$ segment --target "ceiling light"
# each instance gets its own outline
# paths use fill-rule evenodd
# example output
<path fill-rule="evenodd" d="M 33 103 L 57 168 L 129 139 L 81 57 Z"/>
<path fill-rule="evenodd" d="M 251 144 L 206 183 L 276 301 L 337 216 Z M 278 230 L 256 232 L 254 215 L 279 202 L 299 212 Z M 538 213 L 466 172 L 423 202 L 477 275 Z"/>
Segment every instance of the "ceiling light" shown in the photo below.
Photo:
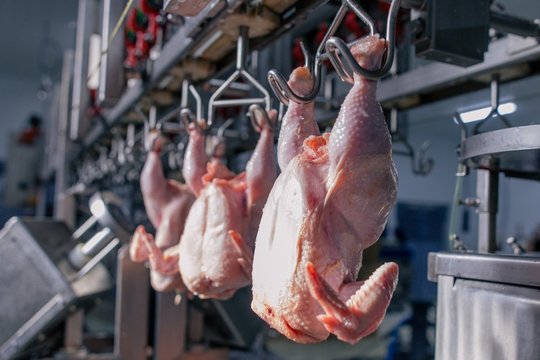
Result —
<path fill-rule="evenodd" d="M 474 110 L 460 113 L 460 117 L 464 123 L 468 123 L 477 121 L 485 119 L 489 115 L 491 111 L 491 107 L 485 107 L 478 109 Z M 517 105 L 511 101 L 507 103 L 503 103 L 498 106 L 498 113 L 501 115 L 505 115 L 513 113 L 517 110 Z"/>

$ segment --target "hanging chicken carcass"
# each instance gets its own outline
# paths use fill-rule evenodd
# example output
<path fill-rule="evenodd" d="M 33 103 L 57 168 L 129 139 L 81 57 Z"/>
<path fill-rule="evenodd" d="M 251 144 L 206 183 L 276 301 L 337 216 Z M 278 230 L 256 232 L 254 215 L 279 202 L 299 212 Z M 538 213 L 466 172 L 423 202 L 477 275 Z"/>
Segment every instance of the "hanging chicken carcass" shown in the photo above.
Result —
<path fill-rule="evenodd" d="M 138 227 L 133 237 L 130 252 L 133 261 L 142 262 L 149 260 L 151 269 L 150 273 L 152 286 L 156 291 L 184 291 L 185 287 L 178 271 L 178 246 L 190 208 L 195 200 L 195 197 L 187 185 L 183 185 L 174 180 L 166 179 L 163 173 L 160 157 L 160 150 L 164 141 L 158 136 L 153 143 L 152 149 L 148 154 L 145 164 L 141 173 L 140 184 L 146 211 L 151 223 L 156 229 L 156 238 L 146 232 L 143 226 Z"/>
<path fill-rule="evenodd" d="M 186 222 L 186 228 L 181 240 L 179 266 L 182 277 L 188 289 L 201 298 L 227 299 L 231 297 L 236 290 L 251 283 L 252 262 L 255 236 L 262 214 L 262 210 L 277 174 L 273 143 L 273 130 L 270 123 L 259 120 L 261 127 L 260 138 L 245 171 L 238 175 L 233 173 L 217 160 L 208 161 L 205 150 L 205 137 L 201 128 L 191 124 L 190 131 L 190 139 L 184 163 L 184 177 L 197 197 Z M 275 122 L 276 112 L 272 111 L 269 116 Z"/>
<path fill-rule="evenodd" d="M 320 136 L 314 117 L 313 103 L 297 104 L 292 101 L 283 122 L 278 148 L 279 164 L 282 170 L 268 198 L 257 236 L 253 268 L 253 310 L 273 327 L 291 339 L 301 343 L 312 343 L 324 340 L 332 333 L 343 341 L 354 343 L 376 330 L 384 316 L 397 282 L 398 268 L 395 263 L 385 263 L 365 282 L 356 281 L 361 264 L 363 251 L 379 239 L 396 199 L 397 178 L 391 155 L 391 142 L 382 111 L 376 99 L 377 82 L 365 79 L 355 75 L 354 84 L 343 103 L 338 117 L 331 133 Z M 385 41 L 376 36 L 370 36 L 357 42 L 351 50 L 358 62 L 367 69 L 377 68 L 385 49 Z M 304 68 L 297 68 L 290 77 L 289 86 L 298 94 L 307 95 L 313 84 L 309 72 Z"/>

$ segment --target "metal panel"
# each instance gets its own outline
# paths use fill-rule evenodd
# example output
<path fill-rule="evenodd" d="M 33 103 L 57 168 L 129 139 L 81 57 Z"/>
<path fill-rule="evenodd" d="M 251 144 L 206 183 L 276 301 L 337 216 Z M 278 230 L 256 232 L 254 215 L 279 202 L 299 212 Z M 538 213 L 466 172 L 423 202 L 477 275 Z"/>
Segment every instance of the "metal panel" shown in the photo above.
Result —
<path fill-rule="evenodd" d="M 158 293 L 156 296 L 156 321 L 154 347 L 154 355 L 156 360 L 173 360 L 181 358 L 181 355 L 185 352 L 186 342 L 187 310 L 187 304 L 188 300 L 186 296 L 183 296 L 179 304 L 175 304 L 176 293 L 172 292 Z"/>
<path fill-rule="evenodd" d="M 540 289 L 503 284 L 461 279 L 450 276 L 439 276 L 438 283 L 437 323 L 436 342 L 436 360 L 454 360 L 458 359 L 477 360 L 506 360 L 510 359 L 529 360 L 537 360 L 540 353 L 540 343 L 537 338 L 540 333 Z"/>
<path fill-rule="evenodd" d="M 117 269 L 116 310 L 115 327 L 115 354 L 119 359 L 140 360 L 146 360 L 147 346 L 149 287 L 149 274 L 147 269 L 141 264 L 137 264 L 132 262 L 129 256 L 129 248 L 126 246 L 119 250 L 118 254 Z"/>
<path fill-rule="evenodd" d="M 113 0 L 104 0 L 102 8 L 102 28 L 101 35 L 102 43 L 101 50 L 102 52 L 99 77 L 100 76 L 98 92 L 98 101 L 101 106 L 110 106 L 117 102 L 122 94 L 124 87 L 124 73 L 123 69 L 124 47 L 124 36 L 117 34 L 109 44 L 116 22 L 120 17 L 125 6 L 125 1 Z"/>
<path fill-rule="evenodd" d="M 0 359 L 6 359 L 12 356 L 48 326 L 63 316 L 67 308 L 75 300 L 75 295 L 64 277 L 56 267 L 55 262 L 60 259 L 65 252 L 65 248 L 61 245 L 70 242 L 70 232 L 62 223 L 51 221 L 37 221 L 29 226 L 30 222 L 19 218 L 11 218 L 0 233 L 0 286 L 3 294 L 9 294 L 0 297 L 0 312 L 1 316 L 0 337 Z"/>
<path fill-rule="evenodd" d="M 77 26 L 75 56 L 74 77 L 71 112 L 70 119 L 70 139 L 74 140 L 78 139 L 80 135 L 85 133 L 88 129 L 89 123 L 84 115 L 89 103 L 89 95 L 86 83 L 88 72 L 88 59 L 89 39 L 91 34 L 97 32 L 98 4 L 98 0 L 79 0 L 79 5 L 77 19 Z"/>

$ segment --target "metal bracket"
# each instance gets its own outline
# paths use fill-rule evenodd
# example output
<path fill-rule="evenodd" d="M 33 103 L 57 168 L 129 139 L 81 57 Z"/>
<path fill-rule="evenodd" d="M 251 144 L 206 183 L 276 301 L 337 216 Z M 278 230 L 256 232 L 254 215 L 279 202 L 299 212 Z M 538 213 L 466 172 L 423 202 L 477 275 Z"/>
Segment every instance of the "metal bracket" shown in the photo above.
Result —
<path fill-rule="evenodd" d="M 232 75 L 222 84 L 210 98 L 208 106 L 208 116 L 207 123 L 209 127 L 213 124 L 214 116 L 214 112 L 217 107 L 227 107 L 241 105 L 264 104 L 267 111 L 270 111 L 271 101 L 269 92 L 247 71 L 245 62 L 248 51 L 248 28 L 244 26 L 240 26 L 239 35 L 237 43 L 237 50 L 236 69 Z M 244 78 L 264 95 L 260 98 L 234 99 L 219 99 L 233 82 L 241 77 Z"/>

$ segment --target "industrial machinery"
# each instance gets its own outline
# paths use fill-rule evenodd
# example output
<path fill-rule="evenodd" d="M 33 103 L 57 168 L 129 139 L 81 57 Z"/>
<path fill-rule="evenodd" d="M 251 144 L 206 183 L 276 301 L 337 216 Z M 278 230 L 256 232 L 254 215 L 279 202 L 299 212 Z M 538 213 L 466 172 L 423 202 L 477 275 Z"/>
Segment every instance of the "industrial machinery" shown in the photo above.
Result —
<path fill-rule="evenodd" d="M 167 141 L 161 153 L 167 174 L 178 178 L 186 142 L 189 120 L 207 118 L 210 154 L 225 147 L 223 156 L 233 170 L 243 169 L 253 144 L 253 134 L 246 115 L 248 105 L 261 104 L 268 111 L 277 103 L 268 89 L 272 89 L 280 105 L 279 119 L 290 100 L 316 103 L 316 116 L 321 128 L 331 126 L 355 73 L 380 81 L 377 97 L 386 113 L 394 144 L 404 145 L 406 151 L 394 149 L 394 155 L 410 157 L 414 175 L 428 175 L 435 164 L 426 153 L 429 143 L 415 150 L 407 135 L 407 119 L 400 115 L 410 108 L 480 88 L 492 81 L 492 111 L 485 121 L 501 119 L 506 128 L 482 132 L 483 122 L 473 128 L 455 117 L 462 130 L 458 178 L 477 172 L 477 199 L 455 199 L 455 208 L 460 202 L 476 208 L 479 218 L 478 249 L 465 250 L 452 232 L 453 251 L 429 254 L 429 280 L 438 282 L 436 359 L 532 359 L 540 353 L 540 343 L 535 339 L 540 330 L 540 255 L 522 252 L 513 240 L 514 255 L 497 253 L 496 228 L 498 181 L 500 174 L 540 181 L 540 125 L 513 127 L 498 114 L 498 85 L 536 73 L 540 67 L 540 24 L 503 13 L 487 0 L 405 0 L 361 2 L 352 0 L 331 1 L 273 0 L 258 1 L 222 0 L 197 1 L 197 10 L 182 0 L 142 0 L 138 1 L 80 0 L 75 50 L 65 54 L 56 128 L 46 162 L 48 179 L 54 179 L 56 220 L 13 218 L 0 233 L 0 284 L 9 297 L 0 297 L 0 313 L 7 314 L 0 327 L 0 359 L 45 355 L 65 359 L 86 359 L 173 360 L 201 353 L 211 358 L 272 359 L 263 341 L 275 335 L 250 311 L 250 289 L 243 289 L 228 301 L 204 301 L 174 292 L 157 294 L 151 293 L 147 268 L 130 260 L 127 247 L 136 223 L 148 223 L 137 182 L 153 134 L 160 132 Z M 88 351 L 83 340 L 84 313 L 115 286 L 114 335 L 103 353 Z M 379 71 L 369 71 L 356 64 L 348 48 L 353 39 L 373 32 L 381 21 L 385 21 L 388 52 Z M 289 72 L 293 64 L 304 63 L 314 75 L 314 89 L 305 97 L 291 91 L 282 73 Z M 413 55 L 433 62 L 416 67 Z M 113 258 L 112 270 L 101 262 L 107 257 Z M 56 343 L 46 342 L 52 333 L 60 334 Z"/>
<path fill-rule="evenodd" d="M 65 223 L 55 220 L 27 218 L 13 218 L 6 223 L 0 235 L 0 261 L 3 267 L 1 281 L 4 290 L 10 297 L 2 296 L 1 311 L 7 316 L 3 321 L 0 342 L 0 358 L 7 359 L 18 353 L 37 338 L 43 340 L 43 334 L 69 314 L 87 306 L 114 284 L 109 271 L 100 261 L 122 242 L 129 241 L 131 226 L 122 211 L 120 201 L 112 192 L 94 193 L 90 201 L 90 208 L 92 215 L 82 226 L 72 233 Z M 11 296 L 19 299 L 14 306 Z"/>
<path fill-rule="evenodd" d="M 462 129 L 462 138 L 460 149 L 461 172 L 457 174 L 458 178 L 466 175 L 468 168 L 477 172 L 476 199 L 456 199 L 455 207 L 461 203 L 475 208 L 479 219 L 478 248 L 470 252 L 463 247 L 454 233 L 449 236 L 457 252 L 430 253 L 429 258 L 429 279 L 438 282 L 437 335 L 436 359 L 453 359 L 466 357 L 470 359 L 533 359 L 540 351 L 540 345 L 535 339 L 540 327 L 540 253 L 526 253 L 514 238 L 509 238 L 506 245 L 511 247 L 513 255 L 502 254 L 496 237 L 499 185 L 499 175 L 517 177 L 536 181 L 540 180 L 540 125 L 513 126 L 497 110 L 498 106 L 497 83 L 492 81 L 492 112 L 472 129 L 474 135 L 468 136 L 469 130 L 457 113 L 456 118 Z M 488 121 L 495 122 L 499 120 L 506 125 L 503 129 L 481 132 L 481 127 Z M 446 339 L 455 339 L 452 343 Z M 500 342 L 500 346 L 493 346 Z"/>

